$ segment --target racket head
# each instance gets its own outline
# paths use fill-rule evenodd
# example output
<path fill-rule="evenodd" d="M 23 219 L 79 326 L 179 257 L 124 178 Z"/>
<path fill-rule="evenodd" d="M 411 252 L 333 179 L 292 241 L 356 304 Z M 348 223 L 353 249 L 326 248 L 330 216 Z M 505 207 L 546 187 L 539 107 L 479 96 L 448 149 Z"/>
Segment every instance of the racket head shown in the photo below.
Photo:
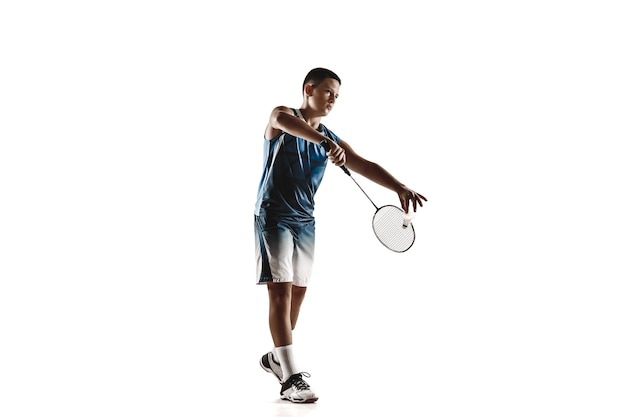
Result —
<path fill-rule="evenodd" d="M 387 205 L 378 208 L 372 219 L 372 224 L 373 230 L 377 238 L 384 246 L 393 251 L 399 253 L 406 252 L 413 244 L 415 240 L 415 231 L 411 222 L 404 227 L 405 212 L 401 208 L 391 205 Z"/>

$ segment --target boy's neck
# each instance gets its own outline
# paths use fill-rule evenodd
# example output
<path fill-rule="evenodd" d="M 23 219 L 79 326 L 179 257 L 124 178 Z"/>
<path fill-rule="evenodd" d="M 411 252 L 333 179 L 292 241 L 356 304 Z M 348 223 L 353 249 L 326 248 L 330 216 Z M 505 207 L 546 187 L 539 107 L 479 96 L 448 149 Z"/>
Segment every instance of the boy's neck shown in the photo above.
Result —
<path fill-rule="evenodd" d="M 312 128 L 317 129 L 318 129 L 322 119 L 322 116 L 319 116 L 311 115 L 311 110 L 305 107 L 302 107 L 299 109 L 304 119 Z"/>

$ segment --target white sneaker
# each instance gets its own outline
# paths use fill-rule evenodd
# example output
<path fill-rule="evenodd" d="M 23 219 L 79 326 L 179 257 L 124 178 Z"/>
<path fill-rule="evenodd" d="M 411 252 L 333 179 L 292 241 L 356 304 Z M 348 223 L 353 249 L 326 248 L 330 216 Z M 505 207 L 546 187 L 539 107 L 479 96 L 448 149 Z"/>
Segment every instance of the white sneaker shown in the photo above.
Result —
<path fill-rule="evenodd" d="M 265 371 L 274 375 L 282 385 L 282 379 L 283 375 L 280 363 L 276 360 L 272 352 L 268 352 L 268 353 L 262 356 L 260 360 L 260 365 Z"/>
<path fill-rule="evenodd" d="M 281 399 L 288 400 L 295 403 L 312 403 L 318 400 L 318 396 L 314 393 L 309 385 L 302 378 L 303 376 L 309 378 L 310 374 L 302 372 L 291 376 L 282 384 L 281 394 L 280 392 Z"/>

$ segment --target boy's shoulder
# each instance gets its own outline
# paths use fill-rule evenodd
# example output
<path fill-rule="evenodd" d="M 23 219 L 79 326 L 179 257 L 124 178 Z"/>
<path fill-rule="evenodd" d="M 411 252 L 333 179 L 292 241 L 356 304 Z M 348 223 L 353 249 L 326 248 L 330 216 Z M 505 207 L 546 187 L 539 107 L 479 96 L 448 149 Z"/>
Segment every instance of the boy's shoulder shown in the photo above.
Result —
<path fill-rule="evenodd" d="M 278 105 L 280 106 L 277 106 L 272 109 L 272 113 L 277 112 L 282 112 L 294 114 L 296 113 L 296 109 L 292 107 L 283 105 Z"/>

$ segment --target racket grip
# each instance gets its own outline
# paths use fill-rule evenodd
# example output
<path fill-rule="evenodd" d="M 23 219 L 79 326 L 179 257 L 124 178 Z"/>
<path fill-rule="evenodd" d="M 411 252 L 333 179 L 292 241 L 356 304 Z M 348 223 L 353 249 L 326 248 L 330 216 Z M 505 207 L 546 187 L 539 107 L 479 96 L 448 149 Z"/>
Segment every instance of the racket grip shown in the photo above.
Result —
<path fill-rule="evenodd" d="M 330 151 L 331 148 L 330 145 L 326 139 L 323 139 L 319 144 L 323 147 L 326 152 Z M 346 173 L 348 176 L 352 176 L 351 175 L 350 171 L 343 165 L 339 167 L 344 171 L 345 175 Z"/>

